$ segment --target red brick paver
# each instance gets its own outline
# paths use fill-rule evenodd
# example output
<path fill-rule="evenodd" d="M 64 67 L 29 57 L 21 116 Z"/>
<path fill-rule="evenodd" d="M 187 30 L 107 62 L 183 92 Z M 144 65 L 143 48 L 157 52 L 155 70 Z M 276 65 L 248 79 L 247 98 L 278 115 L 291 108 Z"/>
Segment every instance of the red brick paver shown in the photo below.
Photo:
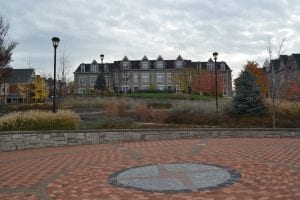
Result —
<path fill-rule="evenodd" d="M 227 138 L 225 139 L 207 139 L 173 140 L 137 142 L 129 142 L 114 144 L 91 145 L 71 147 L 50 148 L 0 153 L 0 199 L 81 199 L 112 199 L 180 199 L 184 200 L 191 199 L 209 199 L 213 200 L 226 199 L 254 199 L 269 200 L 267 199 L 300 200 L 300 139 L 277 139 L 257 138 L 249 139 Z M 241 175 L 240 180 L 232 185 L 217 189 L 186 193 L 155 193 L 139 191 L 132 189 L 119 188 L 111 185 L 107 182 L 108 176 L 117 171 L 136 166 L 157 163 L 173 163 L 176 162 L 197 162 L 207 164 L 218 164 L 239 171 Z"/>

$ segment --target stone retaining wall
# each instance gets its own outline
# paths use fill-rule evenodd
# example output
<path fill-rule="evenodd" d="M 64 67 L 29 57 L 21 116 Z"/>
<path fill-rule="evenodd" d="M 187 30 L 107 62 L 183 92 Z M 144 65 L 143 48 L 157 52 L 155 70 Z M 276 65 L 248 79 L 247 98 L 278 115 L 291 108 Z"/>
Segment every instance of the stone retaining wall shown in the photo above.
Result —
<path fill-rule="evenodd" d="M 288 137 L 300 138 L 300 129 L 180 129 L 148 129 L 144 130 L 140 129 L 141 130 L 103 130 L 71 131 L 52 131 L 44 132 L 46 131 L 22 132 L 0 132 L 0 151 L 9 151 L 48 147 L 71 146 L 77 145 L 90 144 L 110 143 L 112 142 L 129 141 L 161 140 L 168 139 L 182 139 L 201 138 L 248 137 L 260 137 L 258 138 L 273 137 L 279 138 Z"/>

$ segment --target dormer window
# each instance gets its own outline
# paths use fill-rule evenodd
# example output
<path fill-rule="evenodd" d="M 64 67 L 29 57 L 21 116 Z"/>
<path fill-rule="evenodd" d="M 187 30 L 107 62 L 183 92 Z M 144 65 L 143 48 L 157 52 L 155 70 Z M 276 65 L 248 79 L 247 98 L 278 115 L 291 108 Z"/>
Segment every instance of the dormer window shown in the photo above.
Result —
<path fill-rule="evenodd" d="M 178 55 L 177 59 L 176 57 L 175 68 L 182 68 L 183 66 L 183 57 L 182 59 L 181 55 Z"/>
<path fill-rule="evenodd" d="M 85 65 L 83 64 L 81 64 L 80 69 L 81 72 L 85 72 Z"/>
<path fill-rule="evenodd" d="M 93 60 L 92 64 L 91 62 L 91 67 L 90 71 L 93 72 L 98 72 L 98 62 L 97 64 L 96 60 Z"/>
<path fill-rule="evenodd" d="M 96 65 L 92 65 L 91 68 L 91 72 L 97 72 L 98 70 L 98 66 Z"/>
<path fill-rule="evenodd" d="M 183 61 L 176 61 L 175 66 L 177 68 L 182 68 L 183 66 Z"/>
<path fill-rule="evenodd" d="M 122 69 L 127 70 L 125 69 L 129 69 L 130 63 L 128 62 L 123 62 L 122 65 Z"/>
<path fill-rule="evenodd" d="M 160 69 L 164 68 L 164 63 L 162 62 L 157 62 L 156 67 L 156 68 Z"/>
<path fill-rule="evenodd" d="M 149 63 L 147 62 L 142 62 L 141 67 L 143 69 L 148 69 L 149 67 Z"/>

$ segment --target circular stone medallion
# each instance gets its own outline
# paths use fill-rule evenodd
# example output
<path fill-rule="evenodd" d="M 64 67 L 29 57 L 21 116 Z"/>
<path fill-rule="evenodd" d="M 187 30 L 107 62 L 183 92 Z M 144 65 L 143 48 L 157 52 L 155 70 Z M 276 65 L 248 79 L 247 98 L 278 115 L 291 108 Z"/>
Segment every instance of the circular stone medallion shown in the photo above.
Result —
<path fill-rule="evenodd" d="M 189 192 L 220 188 L 230 185 L 239 180 L 240 174 L 238 171 L 232 170 L 221 166 L 196 163 L 173 163 L 171 164 L 155 164 L 130 168 L 119 171 L 114 173 L 108 177 L 108 182 L 113 185 L 125 188 L 131 188 L 144 191 L 155 192 Z"/>

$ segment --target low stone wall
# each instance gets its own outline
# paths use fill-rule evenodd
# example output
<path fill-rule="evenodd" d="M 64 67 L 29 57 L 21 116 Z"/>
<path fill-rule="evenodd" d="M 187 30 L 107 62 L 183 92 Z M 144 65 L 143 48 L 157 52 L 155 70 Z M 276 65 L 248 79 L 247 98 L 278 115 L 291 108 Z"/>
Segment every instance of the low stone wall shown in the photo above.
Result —
<path fill-rule="evenodd" d="M 46 131 L 22 132 L 0 132 L 0 151 L 9 151 L 48 147 L 70 146 L 88 144 L 96 144 L 126 141 L 138 141 L 153 140 L 176 139 L 208 138 L 241 137 L 257 137 L 261 138 L 270 137 L 274 137 L 278 138 L 289 137 L 300 138 L 300 129 L 180 129 L 146 129 L 144 130 L 141 129 L 137 130 L 109 130 L 65 131 L 52 131 L 44 132 Z"/>

